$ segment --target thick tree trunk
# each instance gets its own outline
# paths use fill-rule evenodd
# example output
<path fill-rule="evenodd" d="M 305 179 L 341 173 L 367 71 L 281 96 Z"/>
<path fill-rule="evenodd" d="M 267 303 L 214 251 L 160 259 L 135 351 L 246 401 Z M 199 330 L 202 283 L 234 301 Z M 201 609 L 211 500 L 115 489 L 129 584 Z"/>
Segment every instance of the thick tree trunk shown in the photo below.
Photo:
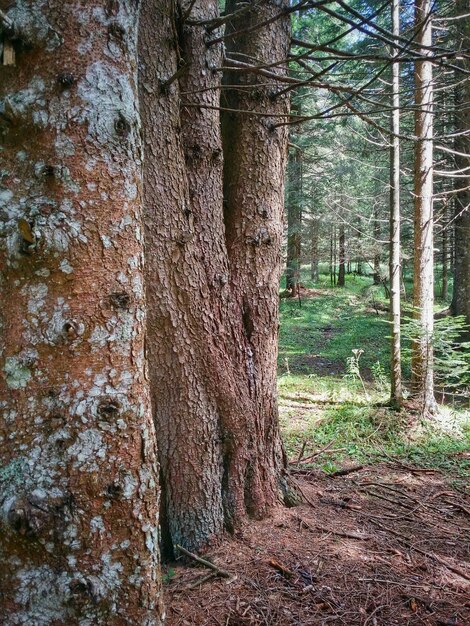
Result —
<path fill-rule="evenodd" d="M 390 295 L 390 314 L 392 330 L 391 341 L 391 403 L 397 407 L 401 407 L 402 401 L 401 343 L 401 292 L 400 288 L 401 280 L 401 225 L 400 202 L 400 73 L 399 63 L 392 63 L 392 101 L 390 151 L 390 232 L 389 265 Z M 391 9 L 392 15 L 392 30 L 395 37 L 400 36 L 400 0 L 393 0 Z M 399 51 L 395 47 L 392 54 L 398 57 Z"/>
<path fill-rule="evenodd" d="M 210 0 L 200 0 L 177 7 L 162 0 L 145 0 L 142 10 L 139 44 L 141 61 L 140 92 L 144 131 L 145 166 L 144 170 L 146 269 L 149 306 L 148 345 L 154 413 L 159 441 L 166 540 L 169 545 L 179 543 L 190 549 L 197 549 L 221 533 L 224 528 L 233 529 L 248 514 L 262 514 L 278 500 L 281 484 L 285 484 L 283 460 L 277 454 L 280 444 L 277 431 L 264 434 L 265 426 L 257 421 L 258 401 L 253 391 L 257 373 L 254 369 L 253 350 L 246 333 L 246 325 L 257 322 L 256 313 L 250 318 L 251 295 L 240 302 L 234 288 L 226 245 L 223 212 L 223 164 L 219 117 L 219 73 L 207 70 L 221 65 L 222 44 L 207 45 L 207 40 L 219 36 L 218 30 L 209 32 L 197 23 L 217 17 L 215 4 Z M 182 17 L 191 4 L 191 17 L 183 23 Z"/>
<path fill-rule="evenodd" d="M 453 315 L 463 315 L 466 319 L 466 323 L 470 326 L 470 111 L 469 107 L 470 97 L 470 82 L 465 74 L 456 71 L 457 80 L 455 110 L 456 131 L 455 148 L 457 154 L 455 159 L 459 176 L 456 183 L 460 191 L 456 194 L 455 211 L 455 258 L 453 295 L 451 308 Z M 468 17 L 462 17 L 456 22 L 458 42 L 462 49 L 468 49 L 470 45 L 470 21 Z M 468 12 L 468 0 L 456 0 L 456 15 L 465 16 Z M 470 65 L 468 58 L 458 61 L 462 68 L 468 71 Z M 470 331 L 466 334 L 470 336 Z"/>
<path fill-rule="evenodd" d="M 0 68 L 0 115 L 3 177 L 0 192 L 0 320 L 1 324 L 0 425 L 0 611 L 4 624 L 160 624 L 162 616 L 159 581 L 157 472 L 155 442 L 144 357 L 145 299 L 143 289 L 143 250 L 141 227 L 140 121 L 137 113 L 136 62 L 137 9 L 135 1 L 31 2 L 19 3 L 8 12 L 25 44 L 17 44 L 16 65 Z"/>
<path fill-rule="evenodd" d="M 178 79 L 172 81 L 179 68 L 184 66 L 187 72 L 200 76 L 200 68 L 191 67 L 192 59 L 179 58 L 178 42 L 184 37 L 175 6 L 163 0 L 145 0 L 141 12 L 139 40 L 141 106 L 144 129 L 145 166 L 144 171 L 146 275 L 149 308 L 148 327 L 148 348 L 153 405 L 159 446 L 164 503 L 164 526 L 170 546 L 177 542 L 193 550 L 222 531 L 224 524 L 222 495 L 223 459 L 217 399 L 211 392 L 206 373 L 207 356 L 211 354 L 213 333 L 219 334 L 212 321 L 209 294 L 214 288 L 223 293 L 224 258 L 220 261 L 214 249 L 211 233 L 203 232 L 210 222 L 210 214 L 200 215 L 200 190 L 196 190 L 194 203 L 185 158 L 191 148 L 183 145 L 180 109 L 180 87 Z M 201 144 L 195 139 L 192 160 L 208 164 L 207 146 L 215 130 L 209 128 L 207 138 Z M 217 194 L 207 181 L 207 203 L 202 209 L 221 213 L 222 196 L 210 197 L 211 192 Z M 205 5 L 192 10 L 199 17 L 213 17 L 213 11 L 204 13 Z M 201 35 L 201 28 L 192 28 L 190 32 Z M 209 103 L 214 94 L 206 92 L 205 97 Z M 200 250 L 200 237 L 207 239 Z M 215 215 L 214 228 L 220 220 Z"/>
<path fill-rule="evenodd" d="M 414 187 L 415 203 L 414 226 L 414 278 L 413 301 L 415 316 L 419 323 L 420 335 L 413 344 L 412 363 L 412 379 L 413 393 L 419 401 L 423 412 L 433 412 L 435 407 L 433 377 L 433 315 L 434 293 L 433 212 L 433 87 L 432 62 L 425 60 L 415 61 L 415 134 L 417 138 L 415 153 L 415 172 Z M 415 0 L 416 44 L 429 47 L 432 45 L 431 8 L 431 0 Z M 423 56 L 429 54 L 428 48 L 421 48 Z"/>
<path fill-rule="evenodd" d="M 246 468 L 250 489 L 246 503 L 255 515 L 263 514 L 276 500 L 280 483 L 284 489 L 285 457 L 281 445 L 278 422 L 276 371 L 278 331 L 278 294 L 281 265 L 281 241 L 283 230 L 284 186 L 288 136 L 285 126 L 275 127 L 278 117 L 225 113 L 223 117 L 225 223 L 230 270 L 230 285 L 244 323 L 244 341 L 239 356 L 250 381 L 249 393 L 254 407 L 249 415 L 243 416 L 248 434 L 247 443 L 250 461 Z M 256 64 L 266 64 L 286 58 L 290 43 L 290 20 L 288 16 L 279 17 L 269 25 L 233 38 L 228 35 L 280 14 L 280 9 L 289 5 L 287 0 L 276 3 L 253 3 L 253 11 L 232 20 L 227 26 L 226 47 L 228 56 L 235 54 Z M 227 89 L 224 101 L 228 108 L 246 110 L 277 116 L 289 113 L 289 100 L 287 95 L 276 96 L 277 87 L 272 85 L 272 80 L 259 75 L 227 72 L 226 84 L 248 85 L 248 89 Z M 229 14 L 246 4 L 237 0 L 228 0 L 226 10 Z M 282 64 L 271 71 L 282 74 L 286 71 Z"/>

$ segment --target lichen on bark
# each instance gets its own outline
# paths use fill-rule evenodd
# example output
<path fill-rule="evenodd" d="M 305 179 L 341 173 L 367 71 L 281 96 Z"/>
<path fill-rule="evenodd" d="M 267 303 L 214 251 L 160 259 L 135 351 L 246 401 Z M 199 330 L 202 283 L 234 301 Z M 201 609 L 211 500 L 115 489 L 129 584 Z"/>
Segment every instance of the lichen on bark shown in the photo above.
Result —
<path fill-rule="evenodd" d="M 0 126 L 3 168 L 0 183 L 0 449 L 0 611 L 5 624 L 160 624 L 162 619 L 158 548 L 158 491 L 155 441 L 144 356 L 145 298 L 143 291 L 143 243 L 137 233 L 141 223 L 140 123 L 137 106 L 136 69 L 137 4 L 130 0 L 75 2 L 19 0 L 6 13 L 16 23 L 16 66 L 0 67 Z M 86 58 L 79 52 L 87 43 L 93 32 L 91 52 Z"/>

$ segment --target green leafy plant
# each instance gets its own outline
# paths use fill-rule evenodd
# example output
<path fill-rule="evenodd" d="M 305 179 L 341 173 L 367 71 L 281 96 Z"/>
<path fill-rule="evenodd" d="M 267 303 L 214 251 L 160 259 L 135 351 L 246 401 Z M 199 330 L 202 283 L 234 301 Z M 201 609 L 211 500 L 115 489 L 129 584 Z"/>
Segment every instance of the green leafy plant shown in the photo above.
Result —
<path fill-rule="evenodd" d="M 353 357 L 348 357 L 346 361 L 347 365 L 347 372 L 346 377 L 359 380 L 362 386 L 366 398 L 370 397 L 369 396 L 365 387 L 364 381 L 361 374 L 360 369 L 359 361 L 361 356 L 365 351 L 361 349 L 352 349 Z"/>
<path fill-rule="evenodd" d="M 376 361 L 371 367 L 371 371 L 374 382 L 378 388 L 382 388 L 386 387 L 389 383 L 389 381 L 385 370 L 380 361 Z"/>
<path fill-rule="evenodd" d="M 470 394 L 470 342 L 461 340 L 468 331 L 464 316 L 447 316 L 434 321 L 434 331 L 431 338 L 434 354 L 434 376 L 436 384 L 444 390 L 457 391 L 463 395 Z M 407 340 L 403 348 L 403 358 L 408 367 L 411 362 L 411 347 L 414 341 L 418 341 L 422 338 L 423 332 L 417 320 L 407 317 L 403 329 L 403 337 Z"/>

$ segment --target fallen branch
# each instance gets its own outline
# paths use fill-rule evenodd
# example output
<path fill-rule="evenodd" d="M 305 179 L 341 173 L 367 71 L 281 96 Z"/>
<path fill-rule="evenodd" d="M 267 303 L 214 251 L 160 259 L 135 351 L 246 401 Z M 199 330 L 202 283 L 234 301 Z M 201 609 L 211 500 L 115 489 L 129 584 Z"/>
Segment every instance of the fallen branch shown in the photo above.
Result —
<path fill-rule="evenodd" d="M 190 590 L 195 588 L 211 580 L 216 577 L 217 577 L 217 573 L 215 572 L 211 572 L 211 573 L 201 578 L 199 578 L 188 586 L 187 589 Z"/>
<path fill-rule="evenodd" d="M 358 532 L 352 531 L 340 531 L 332 529 L 316 524 L 313 527 L 309 524 L 302 518 L 296 514 L 296 518 L 300 523 L 313 533 L 315 529 L 321 532 L 328 533 L 342 537 L 355 539 L 362 540 L 368 540 L 372 538 L 372 536 L 365 533 Z"/>
<path fill-rule="evenodd" d="M 220 568 L 214 564 L 198 556 L 179 545 L 175 543 L 175 549 L 179 550 L 183 554 L 188 557 L 192 559 L 196 562 L 214 571 L 216 575 L 220 576 L 224 578 L 231 578 L 232 574 L 226 570 Z"/>
<path fill-rule="evenodd" d="M 325 446 L 311 455 L 306 457 L 302 458 L 306 442 L 302 448 L 302 450 L 297 461 L 292 461 L 291 464 L 304 464 L 310 462 L 321 454 L 330 449 L 333 444 L 336 440 L 335 438 Z M 344 450 L 342 449 L 337 449 L 336 451 Z"/>
<path fill-rule="evenodd" d="M 364 465 L 357 465 L 347 468 L 341 469 L 327 475 L 330 477 L 335 477 L 344 476 L 357 471 L 364 469 Z"/>
<path fill-rule="evenodd" d="M 291 570 L 280 563 L 274 559 L 269 560 L 269 565 L 278 571 L 285 576 L 289 578 L 295 577 L 295 573 Z"/>
<path fill-rule="evenodd" d="M 328 504 L 342 508 L 344 508 L 352 510 L 360 510 L 363 508 L 359 505 L 350 504 L 344 500 L 332 498 L 324 497 L 323 497 L 319 499 L 323 503 Z"/>
<path fill-rule="evenodd" d="M 376 526 L 392 534 L 398 538 L 404 543 L 406 547 L 436 561 L 458 575 L 467 580 L 470 580 L 470 575 L 465 572 L 458 567 L 450 564 L 443 558 L 433 553 L 424 550 L 415 546 L 404 536 L 400 533 L 380 523 L 370 519 L 369 521 Z"/>

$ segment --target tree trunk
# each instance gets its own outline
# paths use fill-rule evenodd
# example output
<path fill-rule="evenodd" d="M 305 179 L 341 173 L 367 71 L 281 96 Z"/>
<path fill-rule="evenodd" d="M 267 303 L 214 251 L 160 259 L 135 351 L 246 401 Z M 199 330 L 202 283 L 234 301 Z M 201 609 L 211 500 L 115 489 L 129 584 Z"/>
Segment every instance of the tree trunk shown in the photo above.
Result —
<path fill-rule="evenodd" d="M 339 257 L 338 280 L 337 285 L 340 287 L 345 287 L 345 233 L 344 222 L 341 222 L 339 226 Z"/>
<path fill-rule="evenodd" d="M 250 291 L 240 299 L 240 289 L 249 287 L 251 278 L 240 276 L 241 288 L 226 245 L 223 205 L 223 160 L 218 107 L 220 82 L 219 73 L 206 70 L 210 67 L 221 67 L 222 44 L 208 45 L 208 39 L 220 36 L 217 30 L 209 32 L 197 22 L 217 17 L 217 8 L 211 0 L 168 7 L 166 0 L 146 0 L 142 10 L 140 39 L 140 97 L 144 127 L 145 166 L 144 171 L 146 268 L 149 307 L 148 346 L 153 404 L 160 450 L 164 527 L 167 546 L 179 543 L 191 550 L 199 549 L 226 528 L 232 530 L 247 515 L 262 515 L 276 502 L 285 484 L 285 462 L 273 414 L 259 414 L 259 398 L 272 398 L 272 379 L 262 379 L 249 333 L 256 330 L 267 336 L 273 331 L 265 326 L 264 312 Z M 268 367 L 275 371 L 275 351 L 267 353 Z M 247 214 L 242 226 L 255 230 Z M 191 4 L 191 20 L 182 19 Z M 252 248 L 257 243 L 244 235 Z M 253 278 L 257 276 L 258 266 L 253 267 Z M 259 209 L 262 218 L 265 205 Z"/>
<path fill-rule="evenodd" d="M 287 220 L 288 224 L 287 247 L 286 282 L 286 288 L 293 296 L 297 294 L 300 280 L 301 250 L 301 233 L 302 215 L 301 196 L 302 180 L 301 175 L 302 162 L 301 164 L 302 155 L 301 150 L 295 146 L 291 152 L 290 165 L 289 163 Z"/>
<path fill-rule="evenodd" d="M 311 246 L 310 250 L 311 266 L 311 280 L 316 283 L 319 279 L 319 258 L 318 254 L 319 232 L 319 219 L 312 216 L 310 227 L 310 238 Z"/>
<path fill-rule="evenodd" d="M 413 304 L 421 335 L 414 341 L 412 349 L 412 379 L 413 393 L 418 400 L 424 413 L 434 411 L 435 405 L 433 379 L 433 315 L 434 293 L 433 214 L 433 89 L 432 62 L 427 60 L 415 61 L 415 133 L 416 137 L 414 191 L 415 200 L 414 229 L 414 279 Z M 416 44 L 428 47 L 432 45 L 431 8 L 431 0 L 415 0 Z M 420 48 L 423 55 L 430 55 L 428 48 Z"/>
<path fill-rule="evenodd" d="M 455 241 L 454 246 L 455 259 L 453 295 L 451 308 L 453 315 L 463 315 L 466 319 L 466 323 L 470 326 L 470 131 L 470 112 L 469 108 L 470 94 L 470 80 L 462 73 L 456 72 L 457 85 L 456 90 L 455 115 L 456 129 L 455 149 L 457 153 L 455 160 L 460 177 L 456 179 L 459 191 L 456 195 L 455 210 Z M 456 21 L 458 41 L 462 49 L 468 49 L 470 45 L 470 25 L 468 17 L 461 17 Z M 462 16 L 468 14 L 468 0 L 456 0 L 456 14 Z M 456 62 L 467 72 L 470 65 L 467 57 Z M 470 337 L 470 330 L 468 330 L 466 338 Z"/>
<path fill-rule="evenodd" d="M 442 251 L 441 259 L 442 265 L 442 276 L 441 295 L 441 299 L 445 302 L 448 297 L 448 265 L 449 267 L 448 258 L 448 232 L 445 226 L 447 215 L 447 211 L 444 211 L 444 226 L 441 231 Z"/>
<path fill-rule="evenodd" d="M 137 6 L 134 1 L 41 2 L 18 2 L 8 13 L 18 28 L 22 42 L 16 42 L 16 66 L 1 67 L 0 96 L 3 185 L 0 189 L 0 247 L 1 395 L 0 544 L 0 612 L 8 624 L 160 624 L 162 619 L 158 556 L 159 535 L 155 436 L 151 415 L 144 352 L 145 300 L 143 289 L 143 248 L 141 236 L 140 120 L 137 114 L 136 65 Z"/>
<path fill-rule="evenodd" d="M 375 241 L 376 251 L 374 255 L 374 264 L 373 281 L 374 285 L 380 285 L 382 281 L 381 272 L 381 258 L 380 247 L 379 239 L 380 241 L 381 232 L 379 218 L 378 202 L 376 202 L 374 208 L 374 222 L 373 229 L 374 237 Z"/>
<path fill-rule="evenodd" d="M 392 63 L 392 102 L 390 150 L 390 239 L 389 262 L 390 297 L 390 313 L 392 330 L 391 343 L 391 403 L 397 407 L 401 407 L 402 399 L 401 344 L 401 226 L 400 203 L 400 141 L 399 137 L 400 129 L 400 74 L 399 63 Z M 394 37 L 398 37 L 400 33 L 400 0 L 392 0 L 392 29 Z M 393 56 L 398 56 L 399 52 L 397 48 L 393 48 Z"/>
<path fill-rule="evenodd" d="M 246 469 L 248 481 L 247 505 L 254 515 L 262 515 L 276 500 L 280 485 L 286 491 L 284 479 L 285 457 L 280 440 L 278 420 L 276 371 L 278 335 L 278 294 L 281 265 L 281 242 L 283 231 L 284 189 L 288 134 L 285 126 L 275 127 L 278 117 L 269 117 L 224 113 L 223 117 L 225 221 L 232 293 L 243 320 L 244 338 L 238 357 L 249 378 L 249 392 L 254 410 L 243 418 L 247 434 L 246 444 L 249 454 Z M 288 0 L 273 3 L 255 3 L 252 11 L 232 20 L 227 26 L 226 39 L 227 56 L 236 52 L 237 57 L 253 59 L 255 63 L 268 64 L 287 57 L 290 44 L 290 17 L 279 17 L 266 26 L 233 38 L 228 35 L 232 32 L 246 28 L 279 15 L 281 9 L 289 6 Z M 224 103 L 228 108 L 255 111 L 276 116 L 289 114 L 289 99 L 286 94 L 276 97 L 278 87 L 272 86 L 272 80 L 258 75 L 227 72 L 226 83 L 249 85 L 249 89 L 226 89 Z M 239 0 L 228 0 L 225 12 L 230 13 L 246 5 Z M 286 71 L 282 65 L 270 70 L 283 75 Z"/>

